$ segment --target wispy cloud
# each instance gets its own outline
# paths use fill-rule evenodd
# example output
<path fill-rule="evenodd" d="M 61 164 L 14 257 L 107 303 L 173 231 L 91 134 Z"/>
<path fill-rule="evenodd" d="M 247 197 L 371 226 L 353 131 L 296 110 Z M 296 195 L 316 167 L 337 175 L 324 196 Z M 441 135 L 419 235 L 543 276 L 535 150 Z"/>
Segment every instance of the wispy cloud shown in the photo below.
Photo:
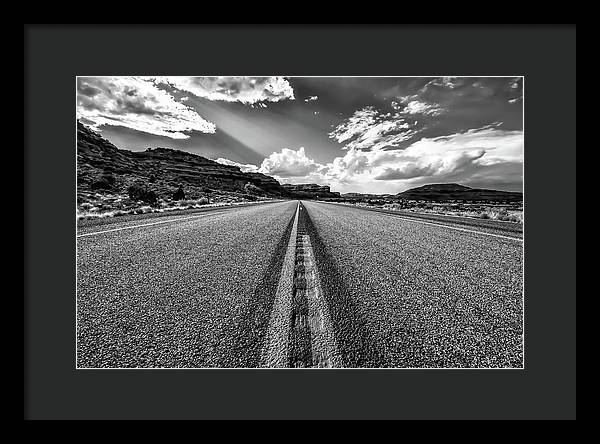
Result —
<path fill-rule="evenodd" d="M 204 119 L 191 108 L 175 100 L 171 94 L 157 87 L 151 82 L 135 77 L 78 77 L 77 82 L 77 116 L 85 123 L 96 129 L 104 125 L 122 126 L 147 133 L 177 139 L 185 139 L 189 137 L 189 132 L 194 131 L 205 133 L 214 133 L 216 129 L 214 124 Z"/>
<path fill-rule="evenodd" d="M 391 106 L 394 110 L 401 111 L 396 115 L 400 116 L 405 115 L 418 115 L 437 116 L 444 112 L 444 109 L 435 103 L 427 103 L 419 100 L 419 95 L 408 95 L 410 96 L 400 97 L 400 102 L 392 101 Z"/>
<path fill-rule="evenodd" d="M 329 133 L 330 137 L 336 140 L 340 143 L 345 143 L 344 149 L 373 150 L 389 147 L 394 147 L 411 137 L 415 134 L 414 121 L 410 122 L 400 113 L 383 113 L 370 106 L 357 111 L 343 123 L 337 126 L 334 130 Z"/>
<path fill-rule="evenodd" d="M 186 95 L 176 99 L 170 92 L 184 93 L 213 101 L 237 102 L 259 108 L 266 108 L 266 103 L 294 99 L 293 89 L 287 80 L 281 77 L 163 77 L 142 76 L 144 77 L 79 77 L 77 82 L 78 118 L 98 130 L 104 125 L 121 126 L 150 134 L 177 139 L 188 139 L 192 131 L 204 133 L 214 133 L 216 128 L 215 124 L 200 116 L 195 109 L 187 105 L 190 97 Z"/>
<path fill-rule="evenodd" d="M 248 104 L 252 104 L 265 101 L 270 102 L 277 102 L 283 100 L 294 100 L 293 88 L 285 78 L 281 77 L 202 77 L 164 76 L 150 78 L 154 82 L 171 86 L 181 91 L 193 94 L 198 97 L 216 101 L 237 102 Z"/>

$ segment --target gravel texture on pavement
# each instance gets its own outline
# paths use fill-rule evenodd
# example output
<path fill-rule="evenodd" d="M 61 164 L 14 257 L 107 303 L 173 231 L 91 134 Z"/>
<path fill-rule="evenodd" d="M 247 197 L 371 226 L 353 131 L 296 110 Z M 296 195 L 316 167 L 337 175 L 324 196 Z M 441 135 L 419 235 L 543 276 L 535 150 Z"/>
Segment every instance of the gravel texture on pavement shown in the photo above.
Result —
<path fill-rule="evenodd" d="M 310 217 L 311 235 L 330 310 L 339 349 L 346 367 L 523 367 L 523 242 L 425 224 L 383 213 L 345 206 L 303 201 Z"/>
<path fill-rule="evenodd" d="M 155 225 L 91 235 L 77 238 L 77 364 L 79 368 L 100 367 L 254 367 L 258 364 L 275 292 L 297 202 L 288 201 L 206 212 L 197 218 L 171 221 Z M 139 219 L 130 218 L 95 228 L 104 230 L 136 224 Z M 144 218 L 141 223 L 153 222 L 153 218 Z"/>
<path fill-rule="evenodd" d="M 112 367 L 188 367 L 253 368 L 261 365 L 276 294 L 293 225 L 297 200 L 182 214 L 119 218 L 99 222 L 81 221 L 78 225 L 77 254 L 77 366 L 81 368 Z M 340 205 L 303 201 L 298 232 L 309 240 L 316 265 L 336 356 L 342 367 L 523 367 L 523 242 L 511 233 L 488 224 L 480 225 L 451 218 L 436 218 L 433 225 L 387 213 Z M 299 313 L 307 307 L 303 299 L 296 304 Z M 305 344 L 297 340 L 291 331 L 290 344 Z M 501 232 L 510 238 L 493 236 Z"/>
<path fill-rule="evenodd" d="M 512 237 L 523 238 L 523 225 L 520 223 L 504 221 L 466 217 L 446 215 L 431 213 L 422 213 L 403 210 L 394 210 L 371 207 L 360 207 L 356 206 L 360 209 L 392 215 L 395 215 L 401 218 L 406 218 L 420 220 L 431 223 L 445 224 L 464 229 L 474 229 L 487 233 L 507 236 Z"/>

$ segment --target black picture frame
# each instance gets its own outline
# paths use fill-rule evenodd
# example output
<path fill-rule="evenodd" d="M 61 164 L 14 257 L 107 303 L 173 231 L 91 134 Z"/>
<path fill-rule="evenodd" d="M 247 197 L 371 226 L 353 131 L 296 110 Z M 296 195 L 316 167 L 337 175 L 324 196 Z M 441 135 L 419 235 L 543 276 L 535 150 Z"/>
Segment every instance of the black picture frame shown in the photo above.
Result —
<path fill-rule="evenodd" d="M 259 25 L 110 26 L 25 25 L 24 30 L 24 219 L 24 318 L 24 418 L 35 419 L 574 419 L 576 415 L 576 112 L 576 26 L 392 26 Z M 521 370 L 346 370 L 308 371 L 266 370 L 75 370 L 75 75 L 259 75 L 524 75 L 525 83 L 525 369 Z"/>

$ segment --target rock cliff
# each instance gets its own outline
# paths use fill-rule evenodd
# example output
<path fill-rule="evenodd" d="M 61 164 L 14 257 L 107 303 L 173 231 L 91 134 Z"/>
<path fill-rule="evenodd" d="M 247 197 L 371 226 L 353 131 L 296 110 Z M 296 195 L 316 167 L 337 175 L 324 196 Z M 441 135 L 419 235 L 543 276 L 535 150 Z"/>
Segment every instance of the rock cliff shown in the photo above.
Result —
<path fill-rule="evenodd" d="M 253 194 L 275 197 L 287 196 L 287 191 L 274 178 L 258 173 L 244 173 L 238 167 L 221 164 L 201 156 L 186 152 L 167 148 L 150 148 L 142 152 L 136 152 L 120 149 L 83 124 L 78 123 L 77 140 L 77 177 L 78 191 L 95 190 L 100 189 L 105 190 L 122 191 L 133 183 L 143 183 L 154 189 L 159 196 L 169 196 L 181 186 L 188 197 L 196 197 L 201 194 L 219 191 L 247 193 L 247 184 L 251 184 Z"/>

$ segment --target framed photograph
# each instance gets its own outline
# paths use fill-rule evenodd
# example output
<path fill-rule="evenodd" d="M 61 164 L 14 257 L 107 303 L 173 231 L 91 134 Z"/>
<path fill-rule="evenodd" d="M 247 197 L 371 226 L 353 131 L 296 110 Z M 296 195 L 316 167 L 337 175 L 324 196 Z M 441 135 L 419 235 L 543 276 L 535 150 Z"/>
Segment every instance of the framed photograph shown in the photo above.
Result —
<path fill-rule="evenodd" d="M 32 26 L 25 28 L 26 184 L 26 342 L 25 418 L 254 419 L 575 419 L 575 27 L 293 26 L 195 26 L 180 27 Z M 196 41 L 215 42 L 203 61 L 185 56 Z M 547 215 L 548 204 L 564 201 L 560 240 L 553 235 L 560 221 Z M 559 376 L 554 402 L 539 403 L 545 381 Z M 561 186 L 546 194 L 553 163 L 560 169 Z M 389 57 L 396 41 L 418 42 L 399 57 Z M 256 51 L 231 54 L 225 49 L 242 40 Z M 50 56 L 66 63 L 49 63 L 48 45 L 61 49 Z M 568 111 L 558 116 L 547 108 L 551 90 L 553 108 Z M 82 400 L 83 386 L 95 400 Z M 153 401 L 142 394 L 152 384 Z M 285 55 L 275 59 L 260 48 Z M 58 401 L 52 394 L 59 387 L 64 393 Z M 157 55 L 154 48 L 167 46 L 171 49 Z M 52 199 L 42 197 L 52 183 Z"/>

